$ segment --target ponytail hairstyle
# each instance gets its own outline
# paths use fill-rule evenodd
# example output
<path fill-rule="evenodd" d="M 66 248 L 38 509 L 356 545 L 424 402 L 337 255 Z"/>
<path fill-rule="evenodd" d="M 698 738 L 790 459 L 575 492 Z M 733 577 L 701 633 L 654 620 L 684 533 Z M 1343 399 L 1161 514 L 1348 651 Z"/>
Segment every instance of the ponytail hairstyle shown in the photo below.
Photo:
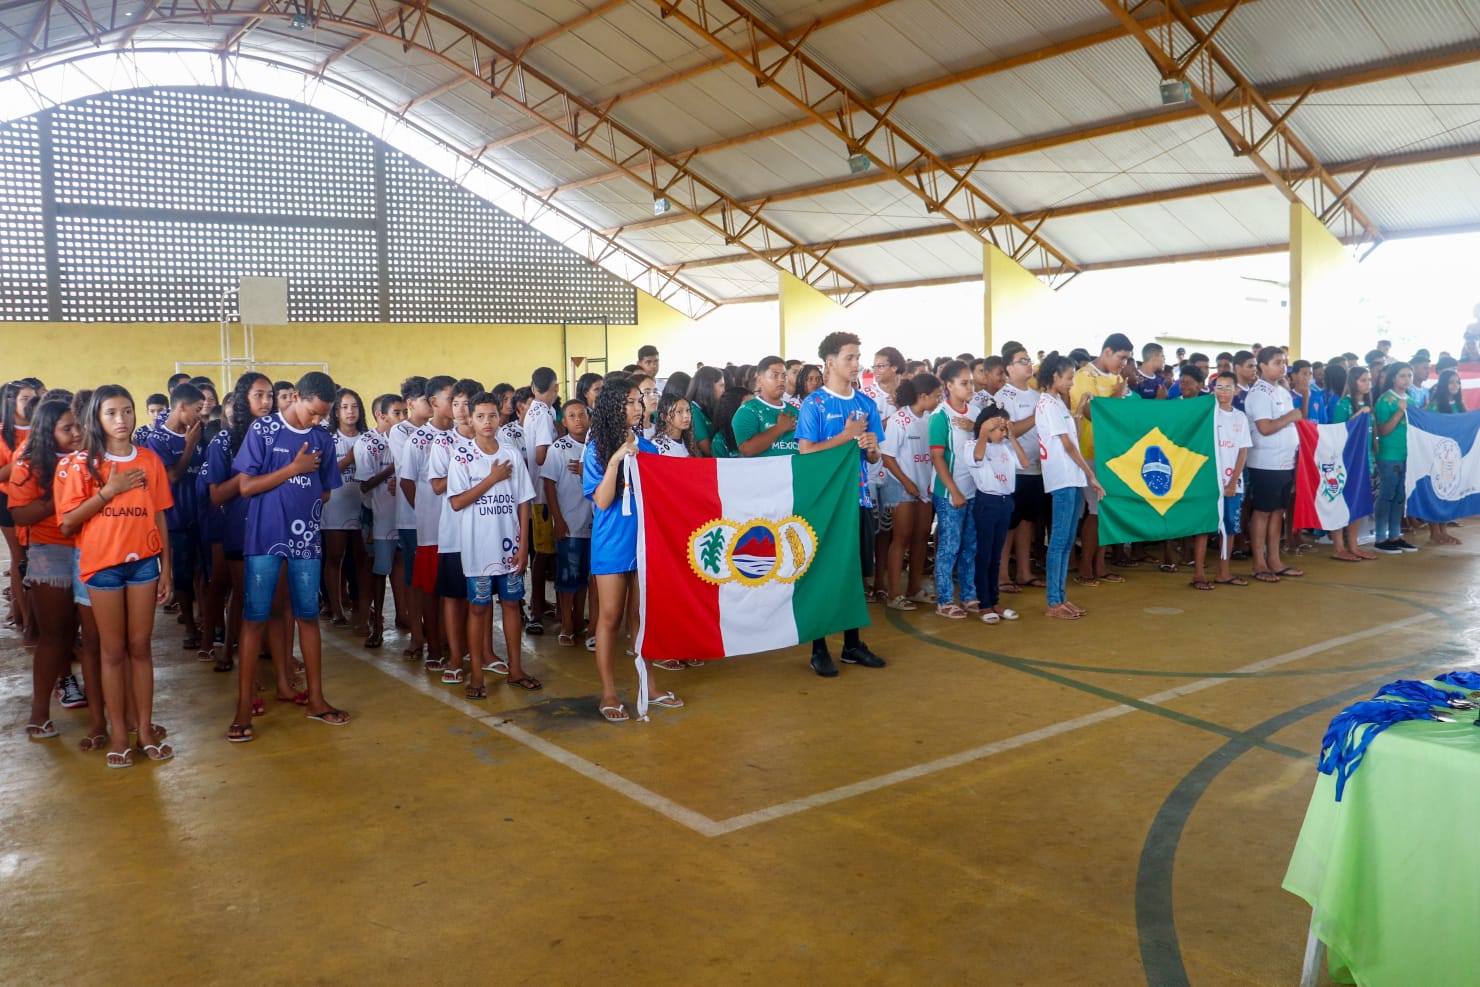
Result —
<path fill-rule="evenodd" d="M 1040 364 L 1037 375 L 1040 389 L 1045 392 L 1050 391 L 1054 378 L 1066 369 L 1076 370 L 1075 362 L 1070 358 L 1062 355 L 1057 351 L 1052 351 L 1044 357 Z"/>
<path fill-rule="evenodd" d="M 632 433 L 627 423 L 627 403 L 629 395 L 635 390 L 628 377 L 607 377 L 602 389 L 598 395 L 593 413 L 588 443 L 594 443 L 597 459 L 605 466 L 618 449 L 627 442 Z M 616 497 L 622 496 L 626 479 L 619 470 L 616 480 Z"/>
<path fill-rule="evenodd" d="M 897 408 L 904 408 L 911 407 L 919 398 L 916 382 L 909 378 L 901 377 L 897 384 L 893 398 Z"/>
<path fill-rule="evenodd" d="M 18 421 L 22 418 L 17 407 L 19 396 L 22 392 L 33 387 L 26 380 L 13 380 L 6 383 L 0 391 L 0 436 L 11 450 L 16 449 L 16 429 Z"/>
<path fill-rule="evenodd" d="M 228 434 L 229 451 L 233 459 L 239 450 L 245 435 L 253 420 L 248 395 L 253 386 L 260 381 L 267 382 L 271 387 L 273 382 L 266 375 L 255 372 L 247 372 L 240 376 L 230 397 L 232 408 L 230 430 Z M 274 404 L 276 400 L 276 390 L 273 390 Z"/>
<path fill-rule="evenodd" d="M 49 397 L 38 406 L 32 421 L 32 431 L 18 458 L 25 461 L 43 496 L 50 493 L 55 475 L 56 467 L 60 454 L 55 441 L 54 430 L 61 417 L 72 411 L 71 404 L 65 400 L 55 400 Z"/>
<path fill-rule="evenodd" d="M 106 454 L 107 438 L 100 422 L 101 408 L 106 401 L 120 397 L 126 399 L 132 407 L 134 401 L 130 392 L 121 384 L 104 384 L 95 389 L 90 399 L 83 428 L 83 448 L 85 452 L 87 469 L 97 483 L 104 483 L 100 468 Z"/>

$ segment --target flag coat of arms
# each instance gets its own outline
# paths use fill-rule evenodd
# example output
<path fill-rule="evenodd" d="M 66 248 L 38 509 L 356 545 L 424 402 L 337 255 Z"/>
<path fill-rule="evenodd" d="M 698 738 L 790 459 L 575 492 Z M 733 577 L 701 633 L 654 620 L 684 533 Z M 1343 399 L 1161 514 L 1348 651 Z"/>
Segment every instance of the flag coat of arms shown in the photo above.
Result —
<path fill-rule="evenodd" d="M 639 515 L 638 576 L 641 587 L 641 625 L 636 651 L 646 659 L 713 659 L 783 648 L 869 623 L 859 563 L 858 448 L 851 443 L 815 454 L 735 459 L 673 458 L 639 453 L 632 473 Z"/>
<path fill-rule="evenodd" d="M 1410 409 L 1408 413 L 1407 458 L 1405 473 L 1405 489 L 1408 515 L 1438 524 L 1480 514 L 1480 451 L 1475 440 L 1480 429 L 1480 411 L 1458 414 L 1443 414 Z"/>
<path fill-rule="evenodd" d="M 1101 545 L 1172 539 L 1221 530 L 1221 492 L 1216 459 L 1215 398 L 1206 396 L 1176 401 L 1098 399 L 1092 405 L 1096 454 L 1095 475 L 1106 492 L 1099 505 L 1099 538 Z"/>
<path fill-rule="evenodd" d="M 1359 414 L 1342 423 L 1318 424 L 1304 419 L 1296 423 L 1300 443 L 1296 461 L 1296 489 L 1293 522 L 1295 527 L 1330 531 L 1340 529 L 1354 521 L 1375 513 L 1369 461 L 1372 435 L 1371 414 Z"/>

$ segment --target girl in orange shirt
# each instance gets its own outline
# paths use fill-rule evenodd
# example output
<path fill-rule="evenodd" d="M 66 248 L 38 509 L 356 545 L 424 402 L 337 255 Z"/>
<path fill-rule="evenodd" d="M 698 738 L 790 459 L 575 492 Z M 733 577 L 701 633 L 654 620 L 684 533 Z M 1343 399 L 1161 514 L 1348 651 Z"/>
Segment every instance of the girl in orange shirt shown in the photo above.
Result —
<path fill-rule="evenodd" d="M 66 400 L 45 400 L 34 414 L 31 434 L 15 460 L 9 480 L 9 507 L 17 526 L 29 527 L 28 572 L 25 580 L 30 591 L 33 617 L 40 636 L 34 657 L 31 721 L 26 730 L 31 739 L 46 739 L 59 735 L 49 715 L 53 683 L 67 671 L 78 618 L 73 596 L 73 572 L 75 565 L 73 539 L 63 534 L 56 517 L 53 487 L 58 461 L 76 451 L 81 445 L 81 429 Z M 106 738 L 101 702 L 89 703 L 93 723 L 82 743 L 82 750 L 99 749 Z M 84 660 L 84 680 L 92 687 L 98 682 L 98 667 Z"/>
<path fill-rule="evenodd" d="M 95 389 L 86 415 L 83 449 L 58 464 L 56 506 L 63 535 L 75 535 L 81 579 L 87 586 L 100 638 L 103 696 L 111 728 L 107 764 L 112 769 L 133 765 L 126 726 L 130 707 L 136 715 L 143 752 L 153 761 L 173 757 L 173 747 L 162 742 L 152 722 L 153 680 L 151 640 L 155 606 L 166 602 L 172 587 L 165 510 L 173 504 L 167 474 L 161 460 L 153 452 L 133 446 L 135 404 L 124 387 L 112 384 Z"/>
<path fill-rule="evenodd" d="M 12 380 L 0 390 L 0 485 L 7 481 L 13 465 L 13 459 L 29 433 L 30 423 L 25 413 L 30 403 L 37 395 L 37 390 L 29 380 Z M 14 626 L 24 629 L 26 615 L 22 576 L 25 553 L 3 494 L 0 494 L 0 533 L 4 537 L 11 561 L 10 570 L 11 609 L 8 622 Z"/>

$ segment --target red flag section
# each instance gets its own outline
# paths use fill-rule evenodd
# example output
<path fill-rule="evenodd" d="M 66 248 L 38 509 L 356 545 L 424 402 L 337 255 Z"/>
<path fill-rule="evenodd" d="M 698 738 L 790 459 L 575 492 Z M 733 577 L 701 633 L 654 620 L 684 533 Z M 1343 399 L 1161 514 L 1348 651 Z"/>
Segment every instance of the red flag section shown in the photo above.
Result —
<path fill-rule="evenodd" d="M 689 565 L 689 539 L 699 527 L 723 516 L 716 475 L 716 459 L 673 459 L 651 454 L 638 455 L 642 486 L 643 522 L 640 531 L 646 558 L 646 576 L 642 590 L 644 597 L 643 656 L 653 660 L 716 656 L 725 654 L 720 627 L 719 586 L 700 579 Z"/>

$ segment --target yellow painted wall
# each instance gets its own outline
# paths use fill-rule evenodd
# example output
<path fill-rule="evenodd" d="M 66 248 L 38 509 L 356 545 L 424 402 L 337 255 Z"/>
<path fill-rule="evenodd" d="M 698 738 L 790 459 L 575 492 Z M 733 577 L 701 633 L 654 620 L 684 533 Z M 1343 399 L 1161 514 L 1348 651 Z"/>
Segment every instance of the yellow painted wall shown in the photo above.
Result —
<path fill-rule="evenodd" d="M 1356 326 L 1357 304 L 1356 264 L 1346 248 L 1303 204 L 1290 205 L 1290 339 L 1291 359 L 1326 360 L 1338 353 L 1363 348 L 1351 345 L 1349 337 Z"/>
<path fill-rule="evenodd" d="M 780 356 L 786 359 L 799 359 L 809 363 L 816 362 L 818 345 L 827 334 L 844 328 L 845 309 L 826 295 L 790 274 L 783 272 L 779 274 Z"/>
<path fill-rule="evenodd" d="M 383 392 L 398 390 L 400 381 L 410 374 L 472 376 L 490 387 L 501 381 L 524 386 L 535 367 L 555 367 L 564 386 L 571 378 L 570 355 L 601 356 L 604 334 L 609 337 L 612 370 L 634 361 L 638 347 L 650 342 L 660 347 L 666 370 L 688 369 L 705 356 L 703 327 L 655 298 L 639 292 L 636 325 L 592 326 L 528 325 L 309 323 L 255 327 L 256 360 L 294 365 L 259 368 L 274 379 L 295 379 L 324 361 L 336 383 L 356 389 L 366 401 Z M 123 383 L 141 404 L 150 392 L 161 391 L 179 362 L 185 371 L 211 377 L 224 390 L 231 388 L 220 367 L 220 331 L 217 323 L 0 323 L 0 345 L 7 356 L 7 376 L 38 376 L 50 387 L 83 388 L 105 383 Z M 233 326 L 233 353 L 242 353 L 241 326 Z"/>
<path fill-rule="evenodd" d="M 984 306 L 983 354 L 988 355 L 1000 354 L 1001 345 L 1008 340 L 1020 341 L 1032 353 L 1044 347 L 1040 340 L 1053 339 L 1057 327 L 1054 320 L 1055 293 L 1029 271 L 995 246 L 987 244 L 983 254 Z"/>

